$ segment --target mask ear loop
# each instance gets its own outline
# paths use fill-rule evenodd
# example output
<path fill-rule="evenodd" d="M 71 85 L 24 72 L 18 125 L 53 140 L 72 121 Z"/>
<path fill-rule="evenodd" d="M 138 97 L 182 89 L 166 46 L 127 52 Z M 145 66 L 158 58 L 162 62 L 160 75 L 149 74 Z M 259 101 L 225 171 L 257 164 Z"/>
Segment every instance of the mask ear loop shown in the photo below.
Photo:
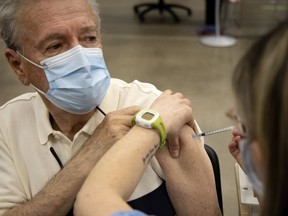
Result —
<path fill-rule="evenodd" d="M 43 67 L 35 63 L 24 56 L 17 50 L 16 51 L 16 52 L 19 56 L 20 54 L 20 57 L 27 61 L 35 66 L 39 68 L 44 69 Z M 31 84 L 35 90 L 36 90 L 42 94 L 45 95 L 45 93 L 36 87 L 32 84 Z"/>
<path fill-rule="evenodd" d="M 47 94 L 45 93 L 41 90 L 36 87 L 32 84 L 31 84 L 34 89 L 40 93 L 45 96 Z"/>
<path fill-rule="evenodd" d="M 251 152 L 248 141 L 247 139 L 242 139 L 239 144 L 240 149 L 241 153 L 242 160 L 244 164 L 245 173 L 246 173 L 253 187 L 253 188 L 256 192 L 258 194 L 261 196 L 263 195 L 264 186 L 262 181 L 260 180 L 258 176 L 254 165 L 252 161 L 252 157 Z"/>
<path fill-rule="evenodd" d="M 44 69 L 42 66 L 35 63 L 24 56 L 18 51 L 16 49 L 16 53 L 21 56 L 21 58 L 25 59 L 27 61 L 35 66 L 39 68 Z"/>

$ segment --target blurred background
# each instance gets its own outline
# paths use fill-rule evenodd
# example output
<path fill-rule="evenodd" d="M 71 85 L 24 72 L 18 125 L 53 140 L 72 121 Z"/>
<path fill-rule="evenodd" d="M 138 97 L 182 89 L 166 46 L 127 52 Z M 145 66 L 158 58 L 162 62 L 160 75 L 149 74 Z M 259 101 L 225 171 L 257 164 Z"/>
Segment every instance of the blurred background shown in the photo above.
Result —
<path fill-rule="evenodd" d="M 136 1 L 128 0 L 115 1 L 107 0 L 98 0 L 101 8 L 102 30 L 102 38 L 106 63 L 112 77 L 119 78 L 129 82 L 136 80 L 152 83 L 161 90 L 170 89 L 174 91 L 179 91 L 192 100 L 194 115 L 203 132 L 228 126 L 234 124 L 225 115 L 228 109 L 235 106 L 230 83 L 231 75 L 238 61 L 254 40 L 265 33 L 279 22 L 287 17 L 287 0 L 242 0 L 238 3 L 233 3 L 223 0 L 221 14 L 221 32 L 234 38 L 238 41 L 234 46 L 223 48 L 212 47 L 201 44 L 200 40 L 204 34 L 214 35 L 214 31 L 205 32 L 205 1 L 201 0 L 170 0 L 166 3 L 175 3 L 184 5 L 192 9 L 192 16 L 187 16 L 187 12 L 175 9 L 175 13 L 179 16 L 181 22 L 175 23 L 170 14 L 164 12 L 161 16 L 158 11 L 149 12 L 145 17 L 145 21 L 141 22 L 133 9 L 134 5 L 149 1 L 140 0 Z M 220 161 L 223 199 L 224 203 L 224 214 L 230 216 L 239 215 L 239 208 L 237 198 L 234 166 L 235 162 L 228 152 L 227 144 L 232 138 L 230 131 L 219 134 L 205 137 L 205 142 L 213 148 L 217 153 Z M 24 92 L 33 91 L 32 88 L 22 86 L 6 61 L 4 54 L 5 46 L 1 41 L 0 70 L 0 105 L 4 104 L 8 100 Z M 149 0 L 153 3 L 157 0 Z"/>

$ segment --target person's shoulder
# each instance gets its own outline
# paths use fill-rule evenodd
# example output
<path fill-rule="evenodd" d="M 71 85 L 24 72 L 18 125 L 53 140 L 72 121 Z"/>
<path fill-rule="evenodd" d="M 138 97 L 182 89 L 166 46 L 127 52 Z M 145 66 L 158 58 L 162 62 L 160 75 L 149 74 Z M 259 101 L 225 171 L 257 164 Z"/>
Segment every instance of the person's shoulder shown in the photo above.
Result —
<path fill-rule="evenodd" d="M 0 111 L 4 111 L 10 109 L 17 109 L 19 107 L 23 108 L 24 105 L 31 105 L 33 100 L 35 100 L 37 93 L 35 92 L 29 92 L 16 97 L 10 100 L 0 107 Z"/>
<path fill-rule="evenodd" d="M 120 79 L 113 78 L 112 80 L 111 78 L 111 88 L 115 88 L 116 87 L 122 89 L 137 90 L 144 93 L 153 93 L 157 95 L 161 94 L 161 91 L 156 88 L 155 85 L 151 84 L 152 83 L 143 82 L 136 80 L 133 81 L 128 83 Z"/>

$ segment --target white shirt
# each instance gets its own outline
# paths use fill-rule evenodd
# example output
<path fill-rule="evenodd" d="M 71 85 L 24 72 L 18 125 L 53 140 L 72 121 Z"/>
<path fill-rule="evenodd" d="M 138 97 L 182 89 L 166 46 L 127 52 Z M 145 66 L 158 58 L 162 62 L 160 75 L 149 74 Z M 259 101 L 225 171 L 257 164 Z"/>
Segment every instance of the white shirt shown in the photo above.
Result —
<path fill-rule="evenodd" d="M 37 194 L 47 183 L 51 179 L 60 171 L 59 165 L 50 151 L 50 147 L 53 147 L 64 165 L 68 163 L 73 156 L 78 153 L 84 143 L 93 133 L 95 129 L 101 122 L 104 118 L 103 114 L 97 111 L 95 113 L 86 124 L 75 136 L 73 141 L 69 140 L 65 135 L 60 132 L 53 129 L 50 123 L 49 117 L 49 113 L 40 96 L 36 93 L 26 93 L 9 101 L 0 108 L 0 203 L 0 215 L 4 214 L 6 210 L 18 204 L 29 200 Z M 136 81 L 131 83 L 127 83 L 118 79 L 111 79 L 111 85 L 100 107 L 106 113 L 134 105 L 145 107 L 150 107 L 153 102 L 161 93 L 153 85 Z M 148 166 L 139 184 L 130 198 L 132 200 L 140 197 L 156 189 L 162 182 L 164 177 L 161 169 L 157 161 L 154 156 Z"/>

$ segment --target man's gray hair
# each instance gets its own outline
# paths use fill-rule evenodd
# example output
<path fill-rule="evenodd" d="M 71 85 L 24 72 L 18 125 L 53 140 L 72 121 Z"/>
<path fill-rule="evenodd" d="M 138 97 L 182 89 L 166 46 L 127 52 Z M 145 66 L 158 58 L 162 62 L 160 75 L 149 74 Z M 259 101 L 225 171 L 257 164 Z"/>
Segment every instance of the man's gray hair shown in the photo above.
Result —
<path fill-rule="evenodd" d="M 8 47 L 15 50 L 20 49 L 19 38 L 19 36 L 24 29 L 23 30 L 17 21 L 17 17 L 19 16 L 19 12 L 24 5 L 31 4 L 35 1 L 39 2 L 39 0 L 0 0 L 0 27 L 1 37 L 4 41 L 7 47 Z M 95 16 L 97 21 L 98 31 L 99 35 L 100 33 L 100 26 L 99 7 L 98 3 L 94 0 L 86 0 Z"/>

